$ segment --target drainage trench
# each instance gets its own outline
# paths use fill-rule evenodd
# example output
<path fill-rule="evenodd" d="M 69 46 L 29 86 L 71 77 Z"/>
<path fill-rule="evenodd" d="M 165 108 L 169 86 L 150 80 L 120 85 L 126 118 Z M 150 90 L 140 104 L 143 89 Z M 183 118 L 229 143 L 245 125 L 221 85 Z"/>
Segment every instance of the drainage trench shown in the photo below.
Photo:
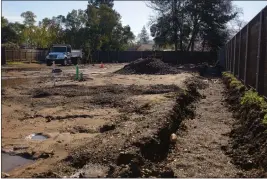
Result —
<path fill-rule="evenodd" d="M 141 143 L 134 143 L 124 150 L 124 152 L 119 155 L 116 165 L 111 166 L 109 171 L 107 177 L 168 177 L 170 178 L 175 177 L 172 169 L 166 167 L 166 159 L 168 155 L 172 149 L 173 144 L 170 140 L 170 136 L 178 130 L 181 122 L 185 119 L 194 117 L 194 109 L 193 102 L 199 99 L 201 95 L 197 92 L 197 86 L 191 83 L 187 84 L 187 91 L 181 94 L 177 97 L 175 105 L 172 110 L 166 121 L 154 136 L 149 139 L 142 139 L 139 141 L 146 141 Z"/>

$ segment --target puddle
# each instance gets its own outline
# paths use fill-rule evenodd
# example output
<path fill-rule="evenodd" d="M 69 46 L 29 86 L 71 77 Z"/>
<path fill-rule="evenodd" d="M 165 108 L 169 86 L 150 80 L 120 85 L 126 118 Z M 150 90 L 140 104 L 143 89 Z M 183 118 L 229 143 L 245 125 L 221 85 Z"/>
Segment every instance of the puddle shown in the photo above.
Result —
<path fill-rule="evenodd" d="M 30 135 L 26 137 L 26 139 L 37 140 L 44 140 L 48 139 L 48 136 L 44 135 L 40 133 L 35 133 L 37 134 L 30 134 Z"/>
<path fill-rule="evenodd" d="M 8 172 L 18 167 L 24 166 L 24 165 L 28 164 L 33 163 L 34 160 L 29 159 L 21 157 L 22 156 L 12 155 L 5 153 L 2 152 L 1 155 L 1 161 L 2 163 L 1 168 L 2 172 Z"/>

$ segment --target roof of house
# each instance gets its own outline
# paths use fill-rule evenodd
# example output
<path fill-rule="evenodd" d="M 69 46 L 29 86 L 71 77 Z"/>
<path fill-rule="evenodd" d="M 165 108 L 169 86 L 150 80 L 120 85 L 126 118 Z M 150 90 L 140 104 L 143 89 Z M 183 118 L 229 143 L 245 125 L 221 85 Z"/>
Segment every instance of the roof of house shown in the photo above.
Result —
<path fill-rule="evenodd" d="M 153 44 L 142 44 L 135 50 L 139 51 L 152 50 L 153 50 Z"/>

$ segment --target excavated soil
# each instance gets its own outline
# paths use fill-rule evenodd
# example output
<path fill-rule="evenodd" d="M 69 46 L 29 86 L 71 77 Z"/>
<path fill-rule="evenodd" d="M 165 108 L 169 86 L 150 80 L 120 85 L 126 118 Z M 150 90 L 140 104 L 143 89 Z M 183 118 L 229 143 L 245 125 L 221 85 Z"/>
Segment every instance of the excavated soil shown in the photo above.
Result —
<path fill-rule="evenodd" d="M 5 153 L 11 152 L 21 156 L 26 156 L 34 159 L 33 164 L 16 168 L 9 173 L 10 177 L 119 177 L 234 177 L 263 176 L 266 162 L 266 137 L 262 127 L 257 120 L 261 115 L 257 109 L 241 108 L 236 104 L 241 94 L 231 91 L 229 96 L 224 96 L 225 89 L 221 79 L 210 79 L 187 73 L 168 75 L 158 75 L 159 74 L 167 74 L 168 66 L 161 65 L 157 66 L 152 59 L 148 66 L 154 68 L 151 73 L 156 75 L 135 75 L 143 72 L 137 70 L 127 69 L 131 75 L 121 75 L 115 70 L 108 69 L 110 74 L 99 74 L 91 75 L 92 80 L 77 82 L 62 78 L 54 88 L 50 79 L 39 78 L 15 83 L 9 83 L 5 86 L 2 98 L 2 146 Z M 39 133 L 48 137 L 45 141 L 31 141 L 24 137 L 34 133 Z M 232 103 L 231 112 L 227 107 L 226 102 Z M 147 68 L 147 65 L 141 65 L 141 68 Z M 169 139 L 175 135 L 177 139 Z M 233 114 L 238 120 L 234 120 Z"/>
<path fill-rule="evenodd" d="M 224 77 L 224 82 L 227 88 L 227 93 L 225 93 L 226 102 L 227 102 L 229 110 L 233 112 L 236 119 L 234 125 L 233 129 L 230 133 L 231 140 L 230 144 L 226 150 L 227 154 L 232 157 L 232 161 L 246 171 L 246 176 L 251 177 L 267 177 L 267 126 L 262 123 L 262 121 L 264 114 L 261 109 L 254 105 L 250 105 L 248 106 L 240 104 L 241 97 L 244 95 L 245 90 L 243 87 L 239 90 L 230 87 L 230 78 Z"/>
<path fill-rule="evenodd" d="M 194 117 L 194 108 L 191 104 L 201 96 L 194 85 L 187 85 L 188 89 L 185 93 L 183 90 L 177 90 L 173 100 L 165 100 L 158 104 L 161 108 L 161 110 L 155 110 L 155 107 L 151 109 L 149 113 L 143 116 L 124 115 L 112 122 L 109 126 L 105 126 L 105 133 L 89 141 L 85 141 L 84 145 L 74 149 L 66 159 L 54 170 L 34 175 L 34 177 L 53 177 L 55 172 L 59 176 L 84 177 L 146 177 L 150 176 L 159 177 L 174 177 L 173 172 L 171 169 L 165 167 L 164 161 L 173 145 L 170 141 L 170 135 L 178 129 L 180 124 L 183 119 Z"/>
<path fill-rule="evenodd" d="M 228 147 L 229 137 L 228 135 L 231 130 L 234 120 L 231 114 L 224 105 L 224 96 L 223 98 L 224 87 L 220 79 L 206 79 L 204 82 L 206 87 L 199 91 L 202 96 L 201 100 L 196 104 L 195 117 L 188 120 L 183 121 L 182 126 L 183 126 L 183 130 L 178 131 L 178 141 L 173 151 L 169 155 L 167 160 L 169 161 L 168 166 L 173 169 L 175 175 L 179 177 L 232 177 L 238 177 L 243 174 L 242 170 L 237 167 L 231 162 L 231 158 L 225 154 L 224 150 Z"/>
<path fill-rule="evenodd" d="M 134 61 L 127 65 L 126 65 L 121 69 L 117 71 L 116 72 L 116 73 L 121 74 L 158 74 L 162 75 L 169 74 L 174 74 L 181 73 L 181 70 L 177 70 L 179 69 L 174 67 L 166 63 L 165 63 L 159 59 L 152 58 L 154 59 L 139 59 Z"/>
<path fill-rule="evenodd" d="M 2 152 L 12 155 L 33 159 L 33 162 L 13 168 L 4 176 L 17 177 L 23 177 L 44 176 L 55 177 L 70 176 L 76 173 L 79 168 L 89 166 L 90 170 L 87 170 L 89 176 L 103 175 L 110 171 L 110 167 L 105 165 L 105 161 L 112 161 L 108 158 L 114 158 L 114 162 L 109 162 L 115 164 L 118 156 L 125 145 L 125 141 L 132 145 L 129 141 L 138 136 L 137 140 L 144 135 L 150 136 L 162 128 L 159 122 L 166 117 L 174 106 L 176 93 L 181 93 L 185 87 L 184 81 L 193 75 L 187 73 L 172 75 L 125 75 L 113 74 L 119 67 L 105 64 L 106 69 L 100 69 L 99 66 L 80 69 L 90 80 L 79 82 L 69 78 L 75 73 L 75 69 L 68 69 L 71 67 L 62 67 L 62 76 L 58 78 L 55 87 L 49 75 L 51 75 L 51 69 L 44 69 L 41 71 L 6 71 L 4 74 L 4 80 L 2 100 Z M 47 137 L 45 140 L 32 140 L 28 137 L 33 134 L 41 134 Z M 86 160 L 89 154 L 93 157 L 92 161 Z M 60 167 L 54 171 L 50 171 L 56 166 Z M 5 160 L 9 160 L 8 157 L 2 162 L 11 162 Z M 22 75 L 24 78 L 15 78 Z M 149 126 L 153 126 L 148 132 Z M 103 160 L 103 163 L 97 162 Z"/>

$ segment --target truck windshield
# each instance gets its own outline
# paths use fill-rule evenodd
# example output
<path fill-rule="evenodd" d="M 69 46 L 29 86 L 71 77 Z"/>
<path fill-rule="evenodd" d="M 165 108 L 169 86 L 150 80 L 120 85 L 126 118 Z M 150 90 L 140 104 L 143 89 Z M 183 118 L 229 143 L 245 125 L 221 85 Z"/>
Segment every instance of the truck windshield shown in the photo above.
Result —
<path fill-rule="evenodd" d="M 67 48 L 65 47 L 52 47 L 51 50 L 51 52 L 66 52 L 67 50 Z"/>

